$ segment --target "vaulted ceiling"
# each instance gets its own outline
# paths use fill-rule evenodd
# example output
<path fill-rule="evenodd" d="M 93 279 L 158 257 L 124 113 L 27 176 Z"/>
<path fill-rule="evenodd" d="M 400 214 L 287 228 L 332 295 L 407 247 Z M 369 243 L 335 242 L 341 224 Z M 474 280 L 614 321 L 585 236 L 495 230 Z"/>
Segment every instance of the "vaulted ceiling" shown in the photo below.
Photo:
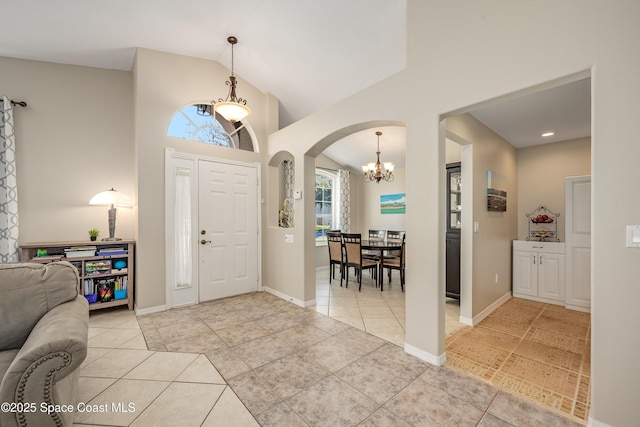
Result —
<path fill-rule="evenodd" d="M 131 70 L 136 47 L 141 47 L 214 60 L 230 68 L 231 56 L 227 37 L 234 34 L 240 40 L 235 49 L 235 73 L 263 91 L 271 93 L 280 100 L 280 126 L 285 126 L 324 108 L 405 68 L 406 64 L 406 2 L 398 0 L 334 0 L 312 1 L 286 0 L 246 0 L 233 2 L 214 0 L 185 0 L 178 2 L 151 0 L 92 2 L 84 0 L 32 0 L 5 2 L 0 18 L 0 56 L 122 70 Z M 548 129 L 556 131 L 556 140 L 565 140 L 590 135 L 590 79 L 479 108 L 471 113 L 514 145 L 523 146 L 537 143 L 541 132 Z M 339 162 L 358 170 L 360 163 L 374 160 L 376 144 L 375 129 L 353 135 L 331 146 L 325 153 Z M 384 128 L 380 142 L 383 160 L 393 161 L 401 167 L 404 163 L 405 132 L 403 128 Z"/>

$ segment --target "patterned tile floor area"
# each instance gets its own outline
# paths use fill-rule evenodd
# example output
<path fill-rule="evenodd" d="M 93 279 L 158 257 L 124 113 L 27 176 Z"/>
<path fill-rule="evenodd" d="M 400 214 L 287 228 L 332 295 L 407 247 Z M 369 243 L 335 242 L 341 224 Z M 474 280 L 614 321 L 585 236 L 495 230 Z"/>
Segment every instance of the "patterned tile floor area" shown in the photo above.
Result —
<path fill-rule="evenodd" d="M 590 401 L 590 314 L 566 309 L 564 307 L 522 299 L 512 298 L 497 309 L 475 327 L 465 327 L 446 339 L 447 365 L 469 373 L 501 389 L 526 398 L 565 414 L 583 423 L 588 420 Z"/>
<path fill-rule="evenodd" d="M 394 300 L 404 297 L 391 295 L 396 283 L 382 295 L 369 283 L 367 291 L 363 282 L 363 292 L 353 296 L 358 301 L 361 323 L 354 326 L 321 314 L 318 309 L 304 309 L 266 293 L 255 293 L 139 317 L 124 308 L 91 312 L 89 354 L 81 369 L 79 400 L 90 405 L 132 403 L 135 410 L 77 414 L 75 426 L 129 426 L 409 426 L 453 425 L 458 426 L 579 426 L 576 422 L 450 367 L 436 367 L 406 354 L 400 346 L 366 332 L 366 328 L 392 339 L 399 330 L 387 329 L 367 319 L 391 319 L 390 314 L 374 301 L 384 297 L 388 309 L 404 333 L 403 307 Z M 337 284 L 336 297 L 350 298 Z M 335 288 L 333 283 L 329 288 L 329 296 Z"/>

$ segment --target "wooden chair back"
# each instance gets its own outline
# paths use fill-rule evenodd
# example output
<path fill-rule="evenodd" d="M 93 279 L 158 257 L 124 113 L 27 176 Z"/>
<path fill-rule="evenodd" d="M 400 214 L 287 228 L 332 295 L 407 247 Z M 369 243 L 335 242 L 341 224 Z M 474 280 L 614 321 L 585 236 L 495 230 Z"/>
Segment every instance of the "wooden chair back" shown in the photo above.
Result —
<path fill-rule="evenodd" d="M 346 260 L 347 265 L 356 265 L 361 266 L 362 254 L 361 240 L 362 242 L 361 234 L 357 233 L 342 233 L 342 239 L 345 250 Z"/>
<path fill-rule="evenodd" d="M 343 262 L 342 240 L 342 236 L 340 231 L 327 231 L 326 234 L 328 243 L 329 255 L 330 260 L 338 262 Z"/>
<path fill-rule="evenodd" d="M 370 228 L 368 235 L 369 240 L 373 240 L 382 241 L 385 239 L 387 233 L 386 230 L 371 230 Z"/>
<path fill-rule="evenodd" d="M 395 242 L 399 243 L 404 241 L 405 233 L 405 231 L 393 231 L 389 230 L 388 232 L 387 230 L 387 241 L 390 242 Z"/>

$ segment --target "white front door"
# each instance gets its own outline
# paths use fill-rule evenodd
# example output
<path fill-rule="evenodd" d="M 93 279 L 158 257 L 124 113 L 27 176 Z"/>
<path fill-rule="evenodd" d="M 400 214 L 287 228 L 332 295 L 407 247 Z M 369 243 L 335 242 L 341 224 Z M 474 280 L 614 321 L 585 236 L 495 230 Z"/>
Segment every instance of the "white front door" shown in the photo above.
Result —
<path fill-rule="evenodd" d="M 199 227 L 198 231 L 199 251 L 199 302 L 251 292 L 258 290 L 258 180 L 256 167 L 199 160 Z"/>
<path fill-rule="evenodd" d="M 590 310 L 591 294 L 590 268 L 591 250 L 591 176 L 565 177 L 566 218 L 565 227 L 566 251 L 566 304 L 567 308 Z"/>

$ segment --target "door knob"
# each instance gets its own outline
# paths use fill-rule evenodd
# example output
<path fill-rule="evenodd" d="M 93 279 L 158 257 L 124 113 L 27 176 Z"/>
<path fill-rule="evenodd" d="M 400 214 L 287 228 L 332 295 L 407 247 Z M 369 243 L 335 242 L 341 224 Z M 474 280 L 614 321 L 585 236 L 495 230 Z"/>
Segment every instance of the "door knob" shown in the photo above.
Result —
<path fill-rule="evenodd" d="M 200 235 L 205 235 L 206 233 L 207 232 L 203 229 L 203 231 L 202 229 L 200 233 L 202 234 Z"/>
<path fill-rule="evenodd" d="M 211 240 L 207 240 L 203 239 L 199 242 L 202 244 L 211 243 Z"/>

